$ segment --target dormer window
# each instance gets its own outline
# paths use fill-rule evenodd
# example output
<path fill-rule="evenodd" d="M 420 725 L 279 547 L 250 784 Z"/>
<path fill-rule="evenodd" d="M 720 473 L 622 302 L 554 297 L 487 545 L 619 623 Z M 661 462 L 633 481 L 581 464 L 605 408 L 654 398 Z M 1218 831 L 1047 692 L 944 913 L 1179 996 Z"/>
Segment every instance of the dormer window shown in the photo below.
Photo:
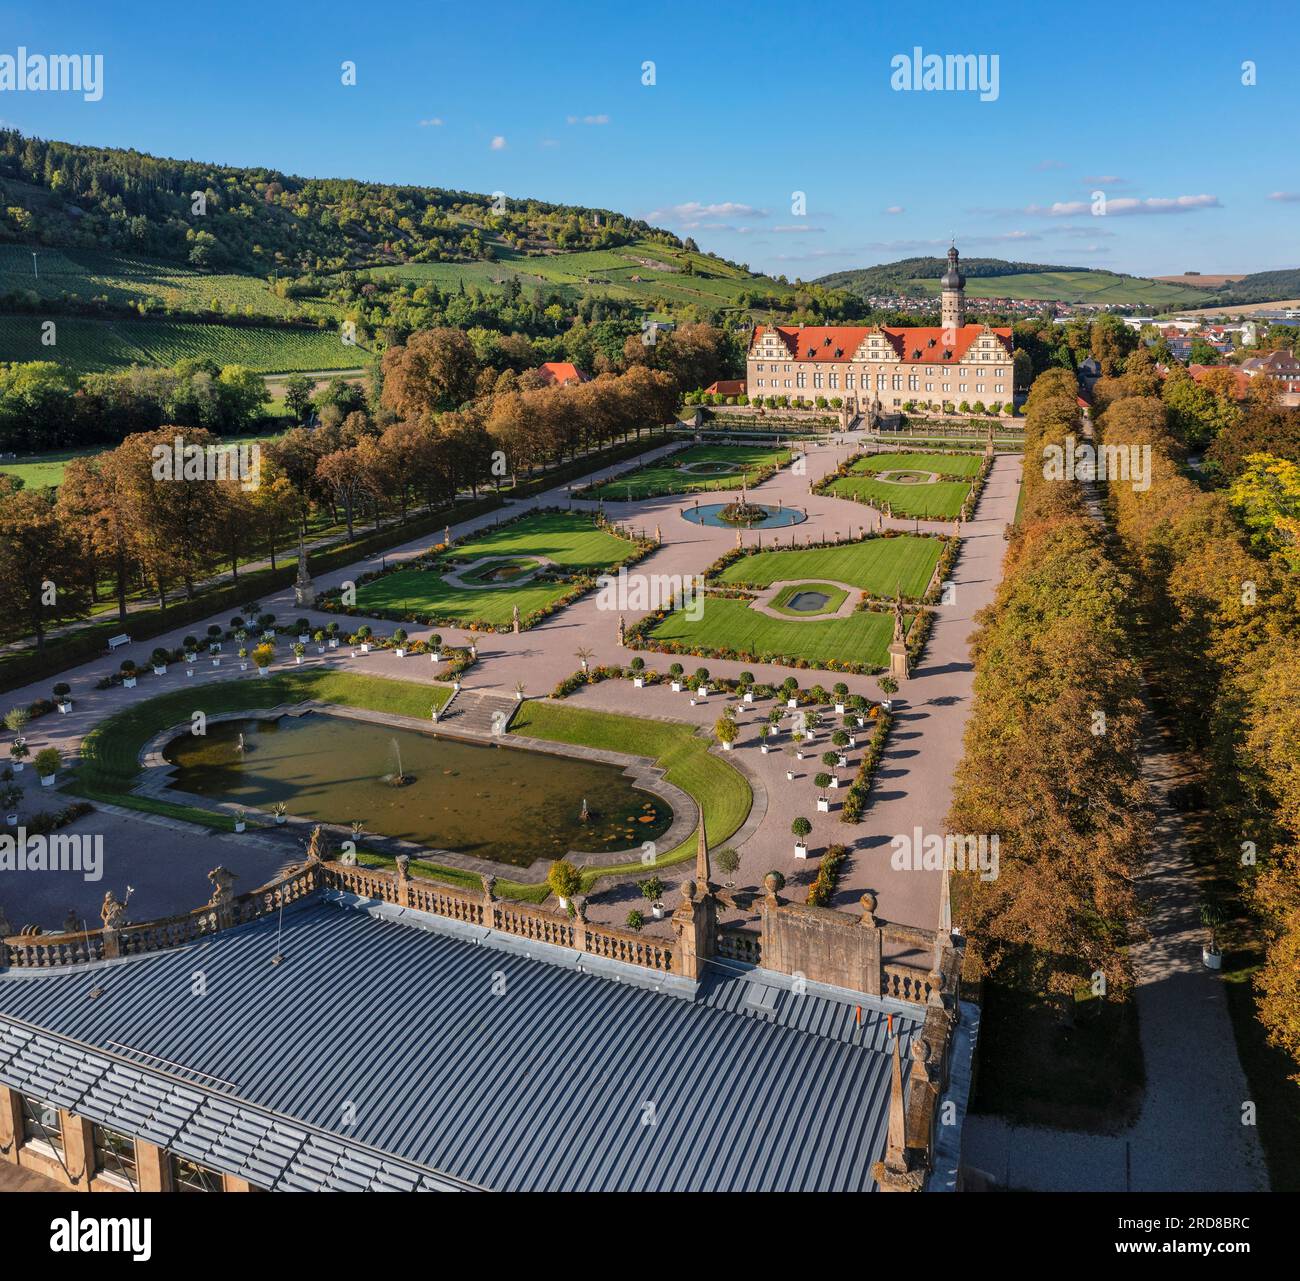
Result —
<path fill-rule="evenodd" d="M 833 340 L 828 336 L 824 338 L 823 343 L 824 346 L 830 346 Z"/>
<path fill-rule="evenodd" d="M 844 354 L 844 350 L 837 347 L 834 352 L 835 358 L 842 358 Z"/>

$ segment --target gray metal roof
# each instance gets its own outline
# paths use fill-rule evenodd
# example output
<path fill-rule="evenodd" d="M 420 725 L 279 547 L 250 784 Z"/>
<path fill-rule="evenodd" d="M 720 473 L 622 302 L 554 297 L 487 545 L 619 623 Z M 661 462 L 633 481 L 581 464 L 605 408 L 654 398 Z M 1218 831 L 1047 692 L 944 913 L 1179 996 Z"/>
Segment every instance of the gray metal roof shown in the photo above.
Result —
<path fill-rule="evenodd" d="M 810 984 L 800 995 L 789 979 L 749 970 L 713 968 L 692 995 L 676 980 L 606 965 L 592 971 L 577 954 L 492 938 L 474 940 L 416 913 L 371 912 L 317 898 L 285 913 L 278 965 L 275 919 L 262 920 L 184 948 L 71 970 L 0 973 L 0 1080 L 265 1187 L 454 1187 L 457 1181 L 500 1190 L 867 1190 L 872 1163 L 883 1155 L 889 1083 L 885 1011 L 897 1007 Z M 905 1054 L 919 1023 L 899 1010 L 893 1022 Z"/>

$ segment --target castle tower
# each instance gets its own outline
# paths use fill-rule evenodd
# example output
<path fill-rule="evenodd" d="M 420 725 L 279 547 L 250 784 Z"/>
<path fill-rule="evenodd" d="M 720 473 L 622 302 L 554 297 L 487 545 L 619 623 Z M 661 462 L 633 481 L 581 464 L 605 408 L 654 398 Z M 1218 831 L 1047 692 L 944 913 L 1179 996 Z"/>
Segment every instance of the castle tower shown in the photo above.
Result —
<path fill-rule="evenodd" d="M 960 329 L 966 324 L 964 291 L 965 279 L 959 268 L 959 254 L 954 244 L 950 248 L 947 255 L 948 267 L 941 279 L 941 325 L 946 329 Z"/>

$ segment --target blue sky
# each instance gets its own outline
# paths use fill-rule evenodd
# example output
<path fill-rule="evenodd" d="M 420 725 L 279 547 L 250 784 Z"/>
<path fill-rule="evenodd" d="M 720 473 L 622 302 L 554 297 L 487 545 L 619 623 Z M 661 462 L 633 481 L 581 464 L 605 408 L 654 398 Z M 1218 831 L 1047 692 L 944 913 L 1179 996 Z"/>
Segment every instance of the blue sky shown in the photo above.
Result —
<path fill-rule="evenodd" d="M 1295 75 L 1300 36 L 1294 4 L 1185 2 L 1165 11 L 1129 3 L 935 5 L 921 18 L 839 3 L 579 3 L 253 4 L 241 0 L 216 6 L 44 1 L 40 7 L 0 4 L 0 52 L 103 53 L 104 98 L 90 103 L 70 94 L 0 92 L 0 120 L 34 135 L 307 174 L 433 185 L 607 207 L 650 219 L 754 268 L 809 279 L 833 270 L 944 250 L 951 233 L 966 254 L 1103 267 L 1143 274 L 1264 270 L 1298 265 L 1300 238 L 1300 150 L 1295 143 Z M 985 102 L 972 92 L 903 92 L 891 88 L 891 59 L 918 46 L 926 53 L 998 55 L 998 98 Z M 1110 201 L 1104 218 L 1090 213 L 1090 195 L 1102 190 Z M 342 61 L 356 63 L 356 85 L 341 84 Z M 1255 62 L 1257 84 L 1242 85 L 1243 61 Z M 806 213 L 792 214 L 792 192 L 806 193 Z M 655 62 L 655 85 L 642 85 L 644 61 Z"/>

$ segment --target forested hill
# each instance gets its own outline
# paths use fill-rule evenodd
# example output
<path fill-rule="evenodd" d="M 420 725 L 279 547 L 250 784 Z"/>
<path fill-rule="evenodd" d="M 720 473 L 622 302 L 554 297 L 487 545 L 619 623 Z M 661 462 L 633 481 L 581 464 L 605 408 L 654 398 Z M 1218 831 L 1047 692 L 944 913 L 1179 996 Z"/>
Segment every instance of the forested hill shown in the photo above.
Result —
<path fill-rule="evenodd" d="M 822 277 L 815 282 L 830 288 L 844 289 L 860 295 L 903 292 L 907 282 L 939 278 L 946 268 L 946 259 L 941 257 L 915 257 L 865 268 L 835 272 Z M 990 277 L 1045 272 L 1074 272 L 1086 269 L 1075 267 L 1015 262 L 993 258 L 963 258 L 960 265 L 963 273 L 967 278 Z"/>
<path fill-rule="evenodd" d="M 276 270 L 298 275 L 385 264 L 493 259 L 501 250 L 522 253 L 608 248 L 649 239 L 680 248 L 677 237 L 615 212 L 529 200 L 506 200 L 504 212 L 494 213 L 492 196 L 437 188 L 369 183 L 348 179 L 295 177 L 269 168 L 242 168 L 156 157 L 133 150 L 90 147 L 26 137 L 14 130 L 0 130 L 0 241 L 103 250 L 267 276 Z M 204 213 L 195 213 L 195 193 L 202 193 Z"/>

